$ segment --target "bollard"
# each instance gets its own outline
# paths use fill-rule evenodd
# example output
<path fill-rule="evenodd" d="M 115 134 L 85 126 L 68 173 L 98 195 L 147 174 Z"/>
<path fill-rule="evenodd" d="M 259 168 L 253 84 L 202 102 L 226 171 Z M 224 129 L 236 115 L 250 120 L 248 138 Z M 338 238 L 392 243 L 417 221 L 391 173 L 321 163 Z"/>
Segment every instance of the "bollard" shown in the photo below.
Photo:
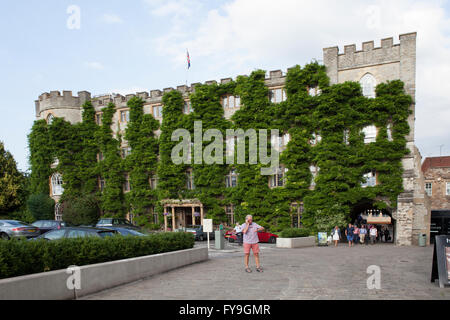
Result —
<path fill-rule="evenodd" d="M 215 249 L 218 250 L 223 250 L 225 247 L 225 239 L 223 234 L 223 230 L 218 230 L 220 231 L 215 231 Z"/>

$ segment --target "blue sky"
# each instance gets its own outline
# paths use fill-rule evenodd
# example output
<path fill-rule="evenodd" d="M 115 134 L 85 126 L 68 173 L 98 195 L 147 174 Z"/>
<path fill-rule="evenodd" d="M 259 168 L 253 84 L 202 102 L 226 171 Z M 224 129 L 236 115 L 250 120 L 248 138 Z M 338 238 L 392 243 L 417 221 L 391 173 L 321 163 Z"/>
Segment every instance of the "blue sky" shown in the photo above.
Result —
<path fill-rule="evenodd" d="M 450 6 L 448 1 L 387 1 L 381 0 L 367 1 L 343 0 L 338 2 L 329 0 L 312 1 L 286 0 L 220 0 L 212 1 L 190 0 L 142 0 L 122 1 L 46 0 L 42 1 L 1 1 L 0 6 L 0 69 L 3 75 L 0 79 L 1 107 L 3 121 L 0 131 L 0 139 L 13 154 L 21 170 L 28 170 L 27 135 L 35 119 L 34 102 L 40 94 L 54 90 L 89 91 L 94 95 L 113 92 L 128 93 L 173 87 L 178 85 L 237 76 L 259 68 L 269 70 L 286 69 L 296 64 L 305 64 L 314 59 L 322 60 L 322 47 L 356 43 L 359 49 L 363 41 L 374 40 L 377 46 L 381 38 L 393 36 L 396 44 L 400 33 L 418 31 L 416 142 L 423 156 L 438 156 L 442 144 L 442 153 L 450 155 L 450 85 L 447 80 L 450 69 Z M 77 5 L 81 11 L 80 30 L 67 29 L 67 7 Z M 193 67 L 186 73 L 186 47 L 190 52 Z"/>

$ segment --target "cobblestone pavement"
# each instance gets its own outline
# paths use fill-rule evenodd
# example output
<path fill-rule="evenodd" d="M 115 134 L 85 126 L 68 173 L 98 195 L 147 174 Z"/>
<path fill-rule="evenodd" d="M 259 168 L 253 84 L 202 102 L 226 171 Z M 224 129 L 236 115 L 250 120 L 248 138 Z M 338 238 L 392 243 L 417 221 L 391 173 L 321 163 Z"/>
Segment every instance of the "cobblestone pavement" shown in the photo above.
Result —
<path fill-rule="evenodd" d="M 430 282 L 433 248 L 409 247 L 396 247 L 391 245 L 357 246 L 350 248 L 344 244 L 337 247 L 317 247 L 298 249 L 278 249 L 273 245 L 261 244 L 261 259 L 264 273 L 257 273 L 254 269 L 254 259 L 250 257 L 254 272 L 247 274 L 244 270 L 242 249 L 234 244 L 228 244 L 224 251 L 212 250 L 208 261 L 188 266 L 86 297 L 84 299 L 129 299 L 133 300 L 150 299 L 164 300 L 177 299 L 214 300 L 232 300 L 287 299 L 291 300 L 300 299 L 387 299 L 391 300 L 408 299 L 450 299 L 450 288 L 440 289 L 438 285 Z M 372 265 L 381 267 L 381 290 L 367 290 L 367 268 Z M 207 245 L 204 243 L 197 243 L 196 247 Z"/>

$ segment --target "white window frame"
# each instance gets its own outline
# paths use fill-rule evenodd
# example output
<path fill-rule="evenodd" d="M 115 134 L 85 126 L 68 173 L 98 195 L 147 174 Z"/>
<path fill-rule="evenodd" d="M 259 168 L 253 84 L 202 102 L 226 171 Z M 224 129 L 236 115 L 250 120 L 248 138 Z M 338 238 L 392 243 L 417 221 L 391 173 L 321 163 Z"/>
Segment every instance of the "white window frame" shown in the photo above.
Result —
<path fill-rule="evenodd" d="M 309 87 L 308 90 L 308 94 L 311 96 L 317 96 L 321 94 L 322 92 L 320 88 L 316 86 L 317 87 Z"/>
<path fill-rule="evenodd" d="M 192 170 L 187 170 L 186 175 L 186 188 L 189 190 L 195 190 L 195 188 L 194 175 Z"/>
<path fill-rule="evenodd" d="M 62 175 L 58 173 L 54 173 L 51 178 L 52 191 L 52 195 L 55 196 L 60 196 L 64 193 L 63 180 Z"/>
<path fill-rule="evenodd" d="M 310 140 L 310 144 L 313 146 L 315 146 L 319 144 L 322 140 L 322 136 L 318 133 L 314 133 L 311 135 L 314 137 Z"/>
<path fill-rule="evenodd" d="M 378 131 L 377 127 L 375 125 L 371 125 L 363 128 L 361 132 L 364 134 L 364 143 L 367 144 L 373 143 L 376 142 L 377 135 Z"/>
<path fill-rule="evenodd" d="M 320 168 L 315 165 L 311 165 L 309 169 L 310 169 L 311 175 L 312 173 L 311 187 L 315 187 L 317 183 L 316 184 L 316 180 L 320 170 Z"/>
<path fill-rule="evenodd" d="M 275 173 L 269 176 L 269 187 L 272 188 L 284 187 L 286 184 L 286 174 L 288 171 L 288 169 L 283 166 L 279 166 L 276 170 Z"/>
<path fill-rule="evenodd" d="M 189 114 L 193 112 L 194 111 L 192 107 L 191 101 L 190 100 L 186 100 L 184 101 L 183 112 L 185 114 Z"/>
<path fill-rule="evenodd" d="M 55 118 L 55 116 L 51 113 L 49 113 L 46 120 L 48 125 L 51 125 L 53 121 Z"/>
<path fill-rule="evenodd" d="M 238 183 L 238 174 L 236 170 L 237 169 L 232 169 L 226 177 L 226 188 L 232 188 L 237 187 Z M 233 182 L 235 182 L 234 184 L 233 186 Z"/>
<path fill-rule="evenodd" d="M 123 123 L 128 123 L 130 120 L 130 110 L 120 110 L 120 122 Z"/>
<path fill-rule="evenodd" d="M 153 117 L 157 119 L 161 119 L 162 117 L 162 110 L 163 106 L 161 105 L 153 105 L 152 108 L 152 113 Z"/>

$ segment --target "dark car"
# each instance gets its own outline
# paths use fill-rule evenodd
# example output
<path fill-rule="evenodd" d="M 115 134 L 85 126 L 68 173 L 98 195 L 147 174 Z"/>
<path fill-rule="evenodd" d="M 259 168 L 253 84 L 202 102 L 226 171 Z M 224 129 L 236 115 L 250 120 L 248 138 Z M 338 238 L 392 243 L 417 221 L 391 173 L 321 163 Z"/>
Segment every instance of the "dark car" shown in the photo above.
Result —
<path fill-rule="evenodd" d="M 0 239 L 7 240 L 14 238 L 32 238 L 36 237 L 40 235 L 39 229 L 34 226 L 20 221 L 12 220 L 0 220 Z"/>
<path fill-rule="evenodd" d="M 32 225 L 40 229 L 40 234 L 43 234 L 51 230 L 61 229 L 62 228 L 67 227 L 66 223 L 62 221 L 46 220 L 40 220 L 33 222 Z"/>
<path fill-rule="evenodd" d="M 109 236 L 113 236 L 119 233 L 115 230 L 100 228 L 78 227 L 69 227 L 53 230 L 41 235 L 34 239 L 57 240 L 67 238 L 74 238 L 95 237 L 99 237 L 103 238 Z"/>
<path fill-rule="evenodd" d="M 126 219 L 116 218 L 101 218 L 96 225 L 96 227 L 101 227 L 99 228 L 108 227 L 118 227 L 127 228 L 135 230 L 140 230 L 140 228 L 136 226 L 134 226 L 131 222 Z"/>
<path fill-rule="evenodd" d="M 202 241 L 207 240 L 207 233 L 203 231 L 203 226 L 199 225 L 195 225 L 193 226 L 189 226 L 182 230 L 179 231 L 185 231 L 185 232 L 194 234 L 196 242 L 197 241 Z M 214 240 L 215 238 L 215 232 L 211 232 L 209 236 L 210 236 L 210 240 Z"/>
<path fill-rule="evenodd" d="M 127 228 L 115 227 L 108 227 L 105 229 L 109 230 L 113 230 L 117 231 L 117 233 L 123 236 L 146 236 L 146 235 L 142 233 L 132 229 Z"/>

